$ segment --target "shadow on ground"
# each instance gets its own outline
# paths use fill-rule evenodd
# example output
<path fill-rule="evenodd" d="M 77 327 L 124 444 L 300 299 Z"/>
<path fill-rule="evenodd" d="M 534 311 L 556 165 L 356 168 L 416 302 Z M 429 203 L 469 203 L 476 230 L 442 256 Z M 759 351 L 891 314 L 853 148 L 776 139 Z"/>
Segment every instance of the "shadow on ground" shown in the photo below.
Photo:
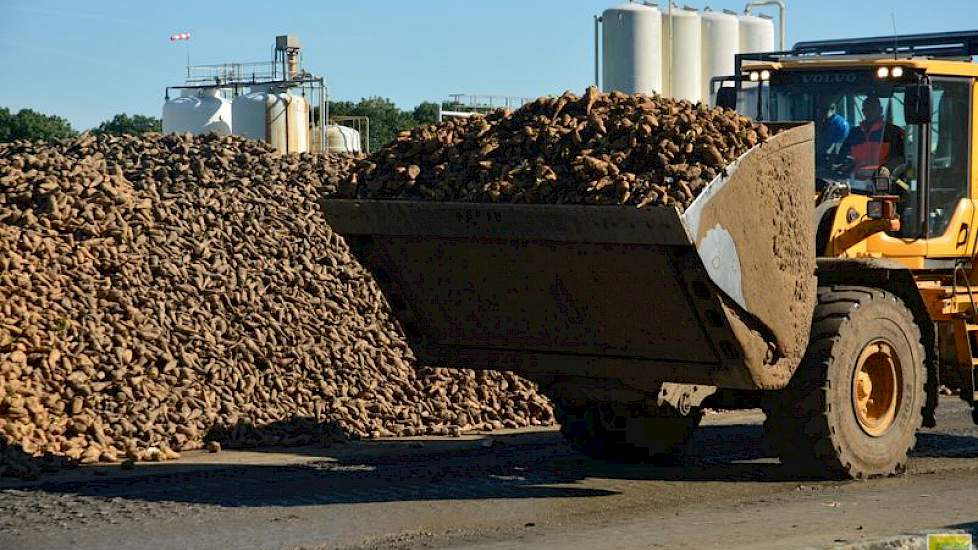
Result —
<path fill-rule="evenodd" d="M 293 464 L 282 464 L 278 458 L 242 464 L 230 453 L 208 455 L 202 460 L 136 466 L 136 471 L 123 472 L 113 468 L 81 468 L 68 479 L 46 479 L 15 487 L 20 491 L 37 491 L 111 499 L 191 503 L 231 507 L 288 506 L 351 503 L 440 500 L 560 498 L 594 498 L 617 494 L 613 480 L 643 481 L 668 483 L 703 482 L 768 483 L 810 481 L 791 474 L 771 456 L 760 424 L 709 425 L 699 428 L 681 464 L 626 464 L 592 460 L 568 448 L 555 430 L 486 435 L 481 439 L 376 440 L 286 449 L 279 447 L 250 449 L 260 457 L 262 452 L 299 454 Z M 978 458 L 978 437 L 930 431 L 919 434 L 916 456 Z M 256 440 L 283 443 L 253 428 L 240 428 L 250 430 Z M 322 427 L 323 442 L 339 439 L 333 427 Z M 589 479 L 609 480 L 613 482 L 581 483 Z M 972 430 L 969 417 L 967 427 L 961 425 L 959 432 Z M 285 432 L 276 426 L 276 437 Z"/>
<path fill-rule="evenodd" d="M 698 432 L 690 454 L 682 464 L 671 465 L 610 463 L 589 459 L 568 448 L 556 432 L 548 431 L 488 437 L 482 441 L 362 442 L 317 449 L 308 448 L 296 449 L 312 461 L 291 465 L 257 465 L 221 464 L 222 452 L 211 465 L 176 463 L 145 466 L 142 475 L 114 471 L 105 476 L 78 473 L 87 478 L 67 481 L 41 481 L 17 490 L 62 493 L 108 499 L 181 502 L 233 507 L 274 506 L 299 506 L 320 504 L 471 499 L 574 498 L 610 496 L 617 491 L 582 486 L 579 481 L 590 478 L 685 482 L 689 481 L 774 482 L 791 479 L 774 459 L 767 459 L 763 432 L 759 426 L 706 426 Z"/>
<path fill-rule="evenodd" d="M 926 433 L 918 433 L 917 443 L 914 453 L 914 457 L 937 458 L 978 458 L 978 437 L 967 435 L 959 435 L 943 433 Z"/>
<path fill-rule="evenodd" d="M 230 426 L 215 426 L 208 431 L 204 438 L 205 442 L 215 441 L 230 449 L 240 449 L 277 448 L 280 452 L 283 447 L 315 444 L 323 447 L 348 441 L 352 438 L 342 427 L 333 421 L 323 422 L 309 417 L 294 417 L 287 420 L 269 423 L 260 427 L 249 423 L 241 423 Z M 18 479 L 28 481 L 37 480 L 44 474 L 75 468 L 79 465 L 78 460 L 48 453 L 42 456 L 33 456 L 25 452 L 19 444 L 9 442 L 5 440 L 5 435 L 0 434 L 0 485 L 5 479 Z"/>
<path fill-rule="evenodd" d="M 978 537 L 978 522 L 966 522 L 968 523 L 963 523 L 951 525 L 946 526 L 945 529 L 952 529 L 961 530 L 966 532 L 972 534 L 972 536 Z"/>

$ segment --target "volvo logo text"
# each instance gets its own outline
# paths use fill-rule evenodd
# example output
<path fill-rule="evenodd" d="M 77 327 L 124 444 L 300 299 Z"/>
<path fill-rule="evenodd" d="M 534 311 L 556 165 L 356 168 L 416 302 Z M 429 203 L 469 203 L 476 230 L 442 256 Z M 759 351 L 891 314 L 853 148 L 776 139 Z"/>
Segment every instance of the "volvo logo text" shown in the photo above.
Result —
<path fill-rule="evenodd" d="M 841 72 L 837 73 L 818 73 L 802 74 L 801 77 L 802 82 L 808 84 L 826 84 L 849 83 L 855 83 L 857 79 L 857 75 L 855 73 L 847 72 L 844 73 Z"/>

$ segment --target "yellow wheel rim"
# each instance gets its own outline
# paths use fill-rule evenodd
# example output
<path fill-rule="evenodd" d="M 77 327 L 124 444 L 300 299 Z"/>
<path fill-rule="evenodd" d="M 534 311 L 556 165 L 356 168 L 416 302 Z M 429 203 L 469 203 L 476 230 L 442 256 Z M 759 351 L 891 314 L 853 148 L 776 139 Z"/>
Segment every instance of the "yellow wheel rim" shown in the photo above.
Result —
<path fill-rule="evenodd" d="M 902 380 L 900 378 L 900 366 L 898 357 L 890 345 L 884 341 L 878 340 L 868 344 L 860 355 L 854 374 L 852 384 L 853 407 L 860 426 L 868 434 L 875 437 L 882 436 L 893 424 L 901 397 Z"/>

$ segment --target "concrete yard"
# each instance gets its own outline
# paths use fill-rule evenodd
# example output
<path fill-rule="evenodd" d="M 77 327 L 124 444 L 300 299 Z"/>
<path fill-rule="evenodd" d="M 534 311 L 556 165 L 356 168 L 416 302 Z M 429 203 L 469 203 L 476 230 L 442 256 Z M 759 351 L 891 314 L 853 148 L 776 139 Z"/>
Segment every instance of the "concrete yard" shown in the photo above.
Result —
<path fill-rule="evenodd" d="M 176 462 L 137 465 L 132 471 L 98 465 L 52 474 L 34 482 L 0 481 L 0 548 L 34 549 L 49 548 L 193 548 L 280 549 L 464 547 L 469 548 L 790 548 L 843 546 L 913 532 L 960 530 L 978 533 L 978 433 L 964 404 L 946 397 L 939 410 L 939 427 L 921 434 L 909 476 L 857 483 L 791 479 L 767 453 L 759 412 L 728 413 L 708 416 L 696 439 L 696 451 L 685 466 L 621 465 L 589 460 L 566 447 L 555 429 L 524 430 L 454 438 L 389 439 L 319 448 L 269 449 L 190 454 Z"/>

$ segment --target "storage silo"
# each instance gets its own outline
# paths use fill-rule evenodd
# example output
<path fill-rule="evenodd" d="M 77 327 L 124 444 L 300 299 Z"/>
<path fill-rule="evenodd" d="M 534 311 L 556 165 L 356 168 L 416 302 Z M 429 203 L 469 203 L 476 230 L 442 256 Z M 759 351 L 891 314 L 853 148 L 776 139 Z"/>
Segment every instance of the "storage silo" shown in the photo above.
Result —
<path fill-rule="evenodd" d="M 604 91 L 615 91 L 649 94 L 662 92 L 662 64 L 663 58 L 661 49 L 662 21 L 661 13 L 654 7 L 636 3 L 626 3 L 603 11 L 602 17 L 603 75 L 602 82 Z"/>
<path fill-rule="evenodd" d="M 662 52 L 663 50 L 664 80 L 666 94 L 676 99 L 683 99 L 693 102 L 699 102 L 702 94 L 701 77 L 701 50 L 702 34 L 700 16 L 696 9 L 686 7 L 682 8 L 673 8 L 671 16 L 663 13 Z"/>
<path fill-rule="evenodd" d="M 775 45 L 775 37 L 774 24 L 771 18 L 764 16 L 756 16 L 748 14 L 743 14 L 738 16 L 739 26 L 739 53 L 757 53 L 774 51 Z"/>
<path fill-rule="evenodd" d="M 291 94 L 287 91 L 276 91 L 268 88 L 255 90 L 250 93 L 238 96 L 232 101 L 232 115 L 234 119 L 233 134 L 265 141 L 280 152 L 305 152 L 309 150 L 309 106 L 305 98 Z"/>
<path fill-rule="evenodd" d="M 361 134 L 356 130 L 346 126 L 332 124 L 327 127 L 328 152 L 336 154 L 345 153 L 360 153 L 362 149 L 361 146 Z"/>
<path fill-rule="evenodd" d="M 735 70 L 735 57 L 739 50 L 739 22 L 735 13 L 725 12 L 715 12 L 708 8 L 701 13 L 702 32 L 702 67 L 701 71 L 702 101 L 711 105 L 715 103 L 711 91 L 711 78 L 734 75 Z"/>
<path fill-rule="evenodd" d="M 164 104 L 162 110 L 162 129 L 164 133 L 185 133 L 198 134 L 215 133 L 221 135 L 229 135 L 232 131 L 232 102 L 222 97 L 218 88 L 206 88 L 204 89 L 182 89 L 180 97 L 168 99 Z"/>

